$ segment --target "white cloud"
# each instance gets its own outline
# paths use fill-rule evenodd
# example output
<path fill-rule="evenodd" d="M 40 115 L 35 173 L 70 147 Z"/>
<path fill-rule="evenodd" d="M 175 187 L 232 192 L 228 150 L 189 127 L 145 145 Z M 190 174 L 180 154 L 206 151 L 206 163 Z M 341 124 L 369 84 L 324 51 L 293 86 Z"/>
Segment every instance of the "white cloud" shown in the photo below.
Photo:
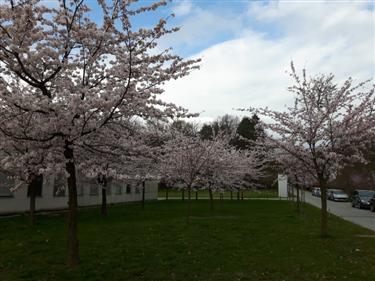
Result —
<path fill-rule="evenodd" d="M 177 3 L 173 9 L 173 13 L 177 16 L 185 16 L 189 14 L 192 10 L 193 9 L 193 5 L 191 1 L 181 1 Z"/>
<path fill-rule="evenodd" d="M 214 42 L 217 43 L 224 37 L 231 37 L 235 34 L 239 35 L 242 31 L 243 27 L 243 20 L 242 18 L 230 13 L 222 13 L 222 9 L 209 10 L 203 9 L 200 7 L 192 4 L 192 2 L 181 2 L 180 7 L 183 11 L 189 11 L 189 15 L 184 17 L 178 17 L 178 10 L 172 8 L 172 12 L 176 13 L 176 18 L 170 22 L 173 26 L 177 26 L 181 28 L 179 32 L 167 35 L 161 42 L 161 47 L 167 47 L 172 46 L 177 49 L 186 48 L 202 48 Z M 186 3 L 188 8 L 184 8 Z"/>
<path fill-rule="evenodd" d="M 287 73 L 291 60 L 295 61 L 295 66 L 300 70 L 305 67 L 310 75 L 329 72 L 334 73 L 339 81 L 351 76 L 359 80 L 364 80 L 375 77 L 374 10 L 368 9 L 365 3 L 340 2 L 335 4 L 327 2 L 284 2 L 278 3 L 273 1 L 266 5 L 256 2 L 249 5 L 249 10 L 245 13 L 258 23 L 274 25 L 279 29 L 281 36 L 273 38 L 264 33 L 257 33 L 251 24 L 243 28 L 238 39 L 231 40 L 214 45 L 202 51 L 194 57 L 202 57 L 201 69 L 182 79 L 166 85 L 166 99 L 188 108 L 194 112 L 202 112 L 202 118 L 214 118 L 225 113 L 238 114 L 233 108 L 256 106 L 267 106 L 278 109 L 291 102 L 291 96 L 287 94 L 286 88 L 293 82 Z M 201 36 L 204 31 L 209 37 L 211 30 L 203 25 L 199 28 L 195 27 L 189 30 L 190 36 L 189 40 L 193 40 L 195 33 Z M 219 25 L 234 24 L 238 27 L 242 23 L 222 21 Z M 216 14 L 207 16 L 206 20 L 212 17 L 221 17 Z M 216 27 L 215 32 L 221 29 Z M 196 13 L 191 18 L 197 17 Z M 203 12 L 209 14 L 209 10 Z"/>

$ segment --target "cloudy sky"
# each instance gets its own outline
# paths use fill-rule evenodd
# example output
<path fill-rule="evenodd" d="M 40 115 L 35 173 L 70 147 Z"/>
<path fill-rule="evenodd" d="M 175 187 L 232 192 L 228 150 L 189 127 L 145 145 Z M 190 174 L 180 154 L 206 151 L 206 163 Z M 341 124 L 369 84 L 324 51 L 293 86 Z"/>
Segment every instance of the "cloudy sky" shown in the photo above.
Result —
<path fill-rule="evenodd" d="M 135 19 L 135 27 L 151 27 L 162 18 L 168 18 L 168 25 L 182 27 L 179 32 L 167 36 L 160 42 L 159 49 L 172 47 L 174 52 L 185 58 L 202 58 L 201 69 L 182 79 L 166 84 L 163 99 L 174 102 L 196 113 L 201 113 L 199 121 L 210 121 L 223 114 L 242 115 L 236 108 L 267 106 L 280 110 L 292 102 L 292 96 L 285 90 L 293 82 L 289 75 L 291 60 L 300 72 L 304 67 L 311 76 L 321 73 L 334 73 L 338 83 L 351 76 L 356 82 L 375 78 L 375 1 L 355 0 L 282 0 L 278 1 L 232 0 L 175 0 L 153 13 L 142 14 Z M 96 0 L 86 0 L 94 18 L 100 19 Z M 150 4 L 157 0 L 140 0 L 139 5 Z M 57 0 L 41 0 L 55 5 Z M 169 18 L 172 13 L 176 16 Z"/>
<path fill-rule="evenodd" d="M 187 58 L 202 58 L 201 69 L 182 79 L 167 84 L 165 98 L 189 109 L 193 112 L 201 112 L 201 121 L 210 120 L 226 113 L 238 115 L 234 108 L 242 108 L 250 106 L 268 106 L 280 110 L 292 100 L 286 89 L 292 82 L 288 74 L 292 59 L 298 71 L 306 68 L 309 74 L 334 73 L 338 82 L 350 76 L 357 81 L 375 78 L 375 6 L 373 1 L 315 1 L 311 0 L 289 1 L 194 0 L 188 1 L 176 1 L 160 10 L 156 16 L 164 17 L 172 12 L 177 16 L 170 20 L 170 24 L 182 27 L 179 32 L 169 36 L 160 43 L 162 47 L 173 47 L 175 52 Z"/>

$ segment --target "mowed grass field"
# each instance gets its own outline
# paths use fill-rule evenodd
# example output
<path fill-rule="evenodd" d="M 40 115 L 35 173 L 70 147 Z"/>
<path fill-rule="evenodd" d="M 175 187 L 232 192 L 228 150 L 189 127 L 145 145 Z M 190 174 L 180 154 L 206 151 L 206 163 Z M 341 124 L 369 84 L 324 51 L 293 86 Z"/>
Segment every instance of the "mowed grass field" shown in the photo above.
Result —
<path fill-rule="evenodd" d="M 344 221 L 335 217 L 330 217 L 330 237 L 322 241 L 319 237 L 319 210 L 310 206 L 306 206 L 302 215 L 297 213 L 292 202 L 275 200 L 215 201 L 215 209 L 210 212 L 208 200 L 192 201 L 192 212 L 189 226 L 186 220 L 186 203 L 178 200 L 148 202 L 143 211 L 139 204 L 116 205 L 109 208 L 109 216 L 105 219 L 101 218 L 97 208 L 80 210 L 79 219 L 79 233 L 82 263 L 78 269 L 70 270 L 65 265 L 66 241 L 65 214 L 38 215 L 36 227 L 28 227 L 27 217 L 0 218 L 0 281 L 19 280 L 153 280 L 211 280 L 288 281 L 341 280 L 375 281 L 375 233 Z"/>

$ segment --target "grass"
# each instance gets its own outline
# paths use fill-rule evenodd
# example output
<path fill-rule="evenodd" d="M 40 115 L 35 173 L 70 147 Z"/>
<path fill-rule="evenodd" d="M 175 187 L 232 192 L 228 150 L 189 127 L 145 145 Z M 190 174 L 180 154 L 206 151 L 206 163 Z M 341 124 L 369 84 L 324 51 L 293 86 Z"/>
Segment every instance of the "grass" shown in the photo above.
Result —
<path fill-rule="evenodd" d="M 38 215 L 37 226 L 30 228 L 27 224 L 27 217 L 21 217 L 0 219 L 0 281 L 15 280 L 131 280 L 158 280 L 162 281 L 177 280 L 203 280 L 228 281 L 232 280 L 271 281 L 303 281 L 344 280 L 375 281 L 375 233 L 344 221 L 334 216 L 330 217 L 330 238 L 323 240 L 319 239 L 319 210 L 307 205 L 303 215 L 297 214 L 291 202 L 275 200 L 227 201 L 215 201 L 215 211 L 209 211 L 209 202 L 205 200 L 193 201 L 190 225 L 185 224 L 186 204 L 178 200 L 156 202 L 148 202 L 144 211 L 139 204 L 118 205 L 110 207 L 108 219 L 101 219 L 98 208 L 80 210 L 79 219 L 79 233 L 82 263 L 78 269 L 70 270 L 65 267 L 65 215 Z"/>
<path fill-rule="evenodd" d="M 244 198 L 274 198 L 278 197 L 278 194 L 276 189 L 265 189 L 263 190 L 243 190 Z M 182 198 L 182 191 L 174 189 L 172 189 L 168 191 L 168 197 L 171 198 Z M 209 194 L 208 190 L 204 189 L 205 190 L 199 190 L 198 193 L 198 198 L 209 198 Z M 160 198 L 165 198 L 166 196 L 166 190 L 164 189 L 159 189 L 158 196 Z M 223 195 L 225 199 L 230 199 L 231 195 L 229 191 L 224 191 Z M 214 192 L 213 194 L 214 198 L 218 199 L 220 197 L 220 193 L 218 192 Z M 233 199 L 236 200 L 238 195 L 237 192 L 233 192 L 232 195 Z M 192 191 L 192 199 L 195 199 L 196 193 Z M 185 198 L 187 198 L 187 192 L 185 192 Z"/>

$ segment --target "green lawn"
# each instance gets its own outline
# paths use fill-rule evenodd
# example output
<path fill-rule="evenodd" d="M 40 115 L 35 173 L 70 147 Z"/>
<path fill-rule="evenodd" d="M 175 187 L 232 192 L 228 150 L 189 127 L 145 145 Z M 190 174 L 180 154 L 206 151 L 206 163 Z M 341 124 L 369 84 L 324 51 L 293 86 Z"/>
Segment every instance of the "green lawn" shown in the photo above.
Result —
<path fill-rule="evenodd" d="M 319 210 L 307 205 L 304 215 L 298 215 L 291 202 L 275 200 L 225 201 L 215 201 L 215 211 L 209 211 L 209 202 L 205 200 L 193 201 L 190 225 L 185 224 L 186 204 L 178 200 L 150 202 L 143 211 L 139 204 L 110 206 L 108 219 L 100 219 L 99 209 L 85 209 L 80 211 L 79 224 L 79 232 L 82 264 L 75 270 L 68 270 L 65 266 L 65 215 L 41 215 L 37 217 L 38 223 L 34 228 L 27 227 L 27 217 L 0 219 L 0 281 L 13 280 L 109 280 L 158 280 L 162 281 L 177 280 L 199 280 L 228 281 L 232 280 L 267 281 L 282 281 L 346 280 L 375 281 L 375 237 L 362 237 L 358 235 L 375 235 L 375 233 L 353 225 L 334 217 L 330 217 L 330 238 L 323 240 L 319 239 Z"/>
<path fill-rule="evenodd" d="M 278 195 L 277 190 L 273 189 L 265 189 L 263 190 L 244 190 L 243 192 L 244 198 L 274 198 L 278 197 Z M 182 198 L 182 191 L 174 189 L 170 190 L 168 190 L 168 197 L 171 198 Z M 204 189 L 205 190 L 199 190 L 198 193 L 198 198 L 208 198 L 209 194 L 208 190 Z M 161 198 L 166 198 L 166 190 L 164 189 L 159 189 L 158 193 L 158 197 Z M 224 191 L 223 195 L 225 199 L 230 199 L 231 197 L 231 193 L 228 191 Z M 232 199 L 236 200 L 238 195 L 237 191 L 232 193 Z M 214 198 L 218 198 L 220 197 L 220 193 L 218 192 L 214 192 L 213 194 Z M 196 193 L 192 191 L 192 199 L 196 199 Z M 187 192 L 185 192 L 185 198 L 187 198 Z"/>

